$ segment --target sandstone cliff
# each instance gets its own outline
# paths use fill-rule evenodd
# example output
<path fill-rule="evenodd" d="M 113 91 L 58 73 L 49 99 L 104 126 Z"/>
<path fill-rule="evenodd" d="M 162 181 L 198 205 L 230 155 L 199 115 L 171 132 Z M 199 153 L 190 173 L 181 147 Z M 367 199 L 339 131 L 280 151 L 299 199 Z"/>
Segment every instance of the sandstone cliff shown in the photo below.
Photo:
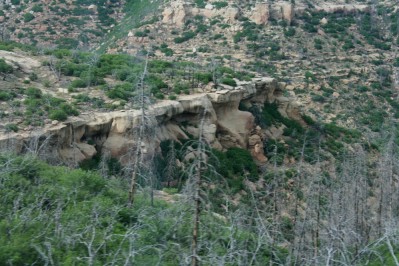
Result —
<path fill-rule="evenodd" d="M 242 83 L 234 89 L 226 89 L 213 92 L 182 96 L 175 101 L 168 100 L 159 102 L 148 109 L 154 131 L 150 143 L 142 143 L 147 153 L 151 154 L 157 150 L 161 141 L 171 139 L 177 140 L 186 139 L 191 135 L 194 137 L 198 136 L 200 116 L 205 111 L 206 115 L 203 135 L 211 146 L 220 150 L 231 147 L 238 147 L 250 149 L 255 158 L 261 161 L 267 160 L 263 154 L 263 136 L 255 126 L 253 114 L 238 109 L 241 102 L 246 106 L 257 105 L 261 106 L 266 102 L 279 102 L 281 112 L 294 119 L 299 119 L 297 106 L 280 95 L 281 91 L 275 79 L 271 78 L 258 78 L 250 82 Z M 92 157 L 98 152 L 106 153 L 125 162 L 124 157 L 135 143 L 132 132 L 139 122 L 142 114 L 137 110 L 127 110 L 104 113 L 84 113 L 63 123 L 48 125 L 40 131 L 2 135 L 0 141 L 1 145 L 17 152 L 32 152 L 39 153 L 44 150 L 53 157 L 57 157 L 64 162 L 74 164 Z"/>
<path fill-rule="evenodd" d="M 173 1 L 165 7 L 162 13 L 163 19 L 163 23 L 173 25 L 180 27 L 184 26 L 185 22 L 198 15 L 208 18 L 213 18 L 217 17 L 222 18 L 227 23 L 235 23 L 240 16 L 246 16 L 253 22 L 260 25 L 264 25 L 268 23 L 269 19 L 278 20 L 283 20 L 290 24 L 297 13 L 300 14 L 306 11 L 310 7 L 304 3 L 299 3 L 295 5 L 288 1 L 266 2 L 268 1 L 258 2 L 253 6 L 251 10 L 244 10 L 239 8 L 234 5 L 229 5 L 223 8 L 217 8 L 211 3 L 207 4 L 204 8 L 195 7 L 193 3 L 179 0 L 177 1 Z M 338 4 L 334 2 L 324 2 L 319 4 L 315 4 L 311 9 L 312 9 L 329 13 L 353 13 L 358 11 L 363 12 L 368 12 L 370 8 L 370 5 L 360 4 Z"/>

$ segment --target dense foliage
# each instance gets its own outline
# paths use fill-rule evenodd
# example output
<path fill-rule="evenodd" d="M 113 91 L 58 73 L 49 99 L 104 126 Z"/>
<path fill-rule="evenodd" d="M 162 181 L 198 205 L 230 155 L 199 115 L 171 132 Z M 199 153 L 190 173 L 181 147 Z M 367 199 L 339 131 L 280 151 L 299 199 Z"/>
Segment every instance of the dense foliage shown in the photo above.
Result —
<path fill-rule="evenodd" d="M 144 194 L 140 196 L 134 208 L 127 207 L 127 185 L 124 179 L 102 177 L 97 173 L 50 166 L 31 156 L 19 157 L 3 153 L 0 157 L 1 168 L 0 183 L 1 202 L 0 207 L 0 247 L 0 261 L 8 265 L 44 264 L 67 265 L 82 264 L 86 265 L 123 264 L 155 265 L 159 263 L 166 265 L 186 264 L 190 255 L 191 214 L 189 205 L 182 199 L 172 204 L 156 200 L 151 205 L 148 197 Z M 259 236 L 249 227 L 245 225 L 244 218 L 231 213 L 226 219 L 213 216 L 211 210 L 203 210 L 203 229 L 200 239 L 201 243 L 201 257 L 203 261 L 212 264 L 223 261 L 229 264 L 249 263 L 259 265 L 269 260 L 270 256 L 266 243 L 258 243 Z M 235 224 L 242 219 L 243 224 Z"/>

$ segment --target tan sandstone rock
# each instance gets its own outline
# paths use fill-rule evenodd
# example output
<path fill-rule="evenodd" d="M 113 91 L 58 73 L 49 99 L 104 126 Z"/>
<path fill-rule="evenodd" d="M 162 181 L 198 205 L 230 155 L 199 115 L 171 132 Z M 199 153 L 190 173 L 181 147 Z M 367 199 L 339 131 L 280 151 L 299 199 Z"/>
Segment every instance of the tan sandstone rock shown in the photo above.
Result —
<path fill-rule="evenodd" d="M 177 26 L 183 26 L 189 13 L 188 6 L 182 1 L 172 1 L 170 6 L 165 8 L 162 14 L 163 16 L 163 22 L 169 24 L 174 24 Z"/>
<path fill-rule="evenodd" d="M 268 23 L 269 17 L 269 7 L 268 3 L 257 3 L 253 9 L 250 18 L 253 22 L 259 25 L 263 25 Z"/>
<path fill-rule="evenodd" d="M 283 1 L 273 4 L 272 8 L 271 17 L 277 20 L 281 20 L 281 19 L 286 21 L 290 24 L 292 21 L 294 17 L 295 12 L 292 3 L 286 1 Z"/>

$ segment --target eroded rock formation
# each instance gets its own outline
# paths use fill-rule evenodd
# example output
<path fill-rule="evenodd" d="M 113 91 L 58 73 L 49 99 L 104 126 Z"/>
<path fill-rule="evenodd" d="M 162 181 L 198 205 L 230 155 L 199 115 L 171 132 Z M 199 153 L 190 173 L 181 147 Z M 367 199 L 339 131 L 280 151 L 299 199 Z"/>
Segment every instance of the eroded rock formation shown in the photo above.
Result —
<path fill-rule="evenodd" d="M 259 78 L 249 82 L 241 82 L 236 88 L 224 89 L 214 92 L 180 96 L 176 101 L 169 100 L 160 102 L 152 106 L 147 111 L 151 119 L 153 134 L 148 142 L 140 143 L 146 153 L 151 154 L 158 150 L 161 141 L 171 139 L 175 140 L 186 139 L 191 135 L 195 138 L 199 133 L 199 126 L 202 116 L 205 112 L 203 134 L 210 145 L 219 150 L 226 149 L 230 147 L 240 147 L 250 150 L 256 160 L 263 162 L 267 159 L 263 154 L 263 137 L 254 121 L 254 117 L 250 112 L 239 110 L 240 103 L 248 107 L 254 105 L 262 106 L 266 102 L 280 102 L 280 112 L 295 119 L 299 119 L 297 106 L 281 95 L 281 85 L 272 78 Z M 38 150 L 45 141 L 47 151 L 52 151 L 53 156 L 57 156 L 66 163 L 76 163 L 91 158 L 98 152 L 104 153 L 127 162 L 127 154 L 132 147 L 137 144 L 133 132 L 141 120 L 141 112 L 137 110 L 129 110 L 90 114 L 83 114 L 76 118 L 72 118 L 66 122 L 48 126 L 39 132 L 28 133 L 18 133 L 1 137 L 0 144 L 4 147 L 8 147 L 18 152 L 23 152 L 27 150 Z"/>
<path fill-rule="evenodd" d="M 227 23 L 233 23 L 242 15 L 246 16 L 253 22 L 259 25 L 264 25 L 268 23 L 269 19 L 280 20 L 284 20 L 290 24 L 294 18 L 295 14 L 300 14 L 309 8 L 307 5 L 301 4 L 295 5 L 288 1 L 284 1 L 270 2 L 266 1 L 262 2 L 257 2 L 250 11 L 243 11 L 236 7 L 230 5 L 226 7 L 218 9 L 213 6 L 212 3 L 208 3 L 204 8 L 196 8 L 193 3 L 180 0 L 174 1 L 163 10 L 163 23 L 175 25 L 179 27 L 184 26 L 184 23 L 189 19 L 195 16 L 200 15 L 209 18 L 220 17 Z M 324 3 L 319 5 L 315 5 L 314 8 L 317 11 L 323 11 L 329 13 L 341 13 L 369 12 L 369 5 L 361 4 L 346 4 Z"/>
<path fill-rule="evenodd" d="M 268 23 L 269 17 L 269 7 L 268 3 L 256 3 L 255 6 L 252 11 L 250 18 L 253 22 L 259 25 L 266 24 Z"/>

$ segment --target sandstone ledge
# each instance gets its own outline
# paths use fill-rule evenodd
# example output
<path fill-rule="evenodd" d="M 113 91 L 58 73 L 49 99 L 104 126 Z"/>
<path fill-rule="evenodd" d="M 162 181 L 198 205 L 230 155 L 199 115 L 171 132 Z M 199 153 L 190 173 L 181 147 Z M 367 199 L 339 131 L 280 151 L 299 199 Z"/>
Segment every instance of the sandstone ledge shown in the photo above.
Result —
<path fill-rule="evenodd" d="M 222 89 L 215 92 L 180 96 L 176 101 L 166 100 L 153 105 L 146 111 L 151 118 L 151 126 L 154 130 L 150 140 L 142 144 L 146 146 L 146 152 L 151 153 L 159 149 L 159 143 L 164 140 L 171 139 L 177 140 L 187 138 L 189 133 L 195 137 L 198 133 L 199 122 L 202 114 L 206 112 L 204 131 L 205 138 L 214 148 L 221 149 L 237 146 L 248 149 L 248 140 L 255 127 L 254 118 L 251 113 L 239 110 L 240 102 L 245 101 L 247 105 L 257 104 L 262 105 L 265 101 L 272 102 L 281 98 L 279 94 L 279 85 L 274 78 L 258 78 L 250 82 L 239 83 L 236 88 Z M 0 143 L 3 148 L 9 148 L 18 153 L 31 152 L 39 153 L 44 151 L 58 157 L 62 161 L 70 163 L 76 163 L 92 157 L 100 150 L 118 158 L 123 157 L 134 144 L 134 138 L 130 132 L 141 122 L 141 112 L 137 110 L 122 110 L 103 113 L 84 113 L 77 117 L 73 117 L 62 123 L 49 124 L 37 131 L 9 134 L 0 136 Z M 282 108 L 288 116 L 287 108 L 291 103 L 285 99 Z"/>

